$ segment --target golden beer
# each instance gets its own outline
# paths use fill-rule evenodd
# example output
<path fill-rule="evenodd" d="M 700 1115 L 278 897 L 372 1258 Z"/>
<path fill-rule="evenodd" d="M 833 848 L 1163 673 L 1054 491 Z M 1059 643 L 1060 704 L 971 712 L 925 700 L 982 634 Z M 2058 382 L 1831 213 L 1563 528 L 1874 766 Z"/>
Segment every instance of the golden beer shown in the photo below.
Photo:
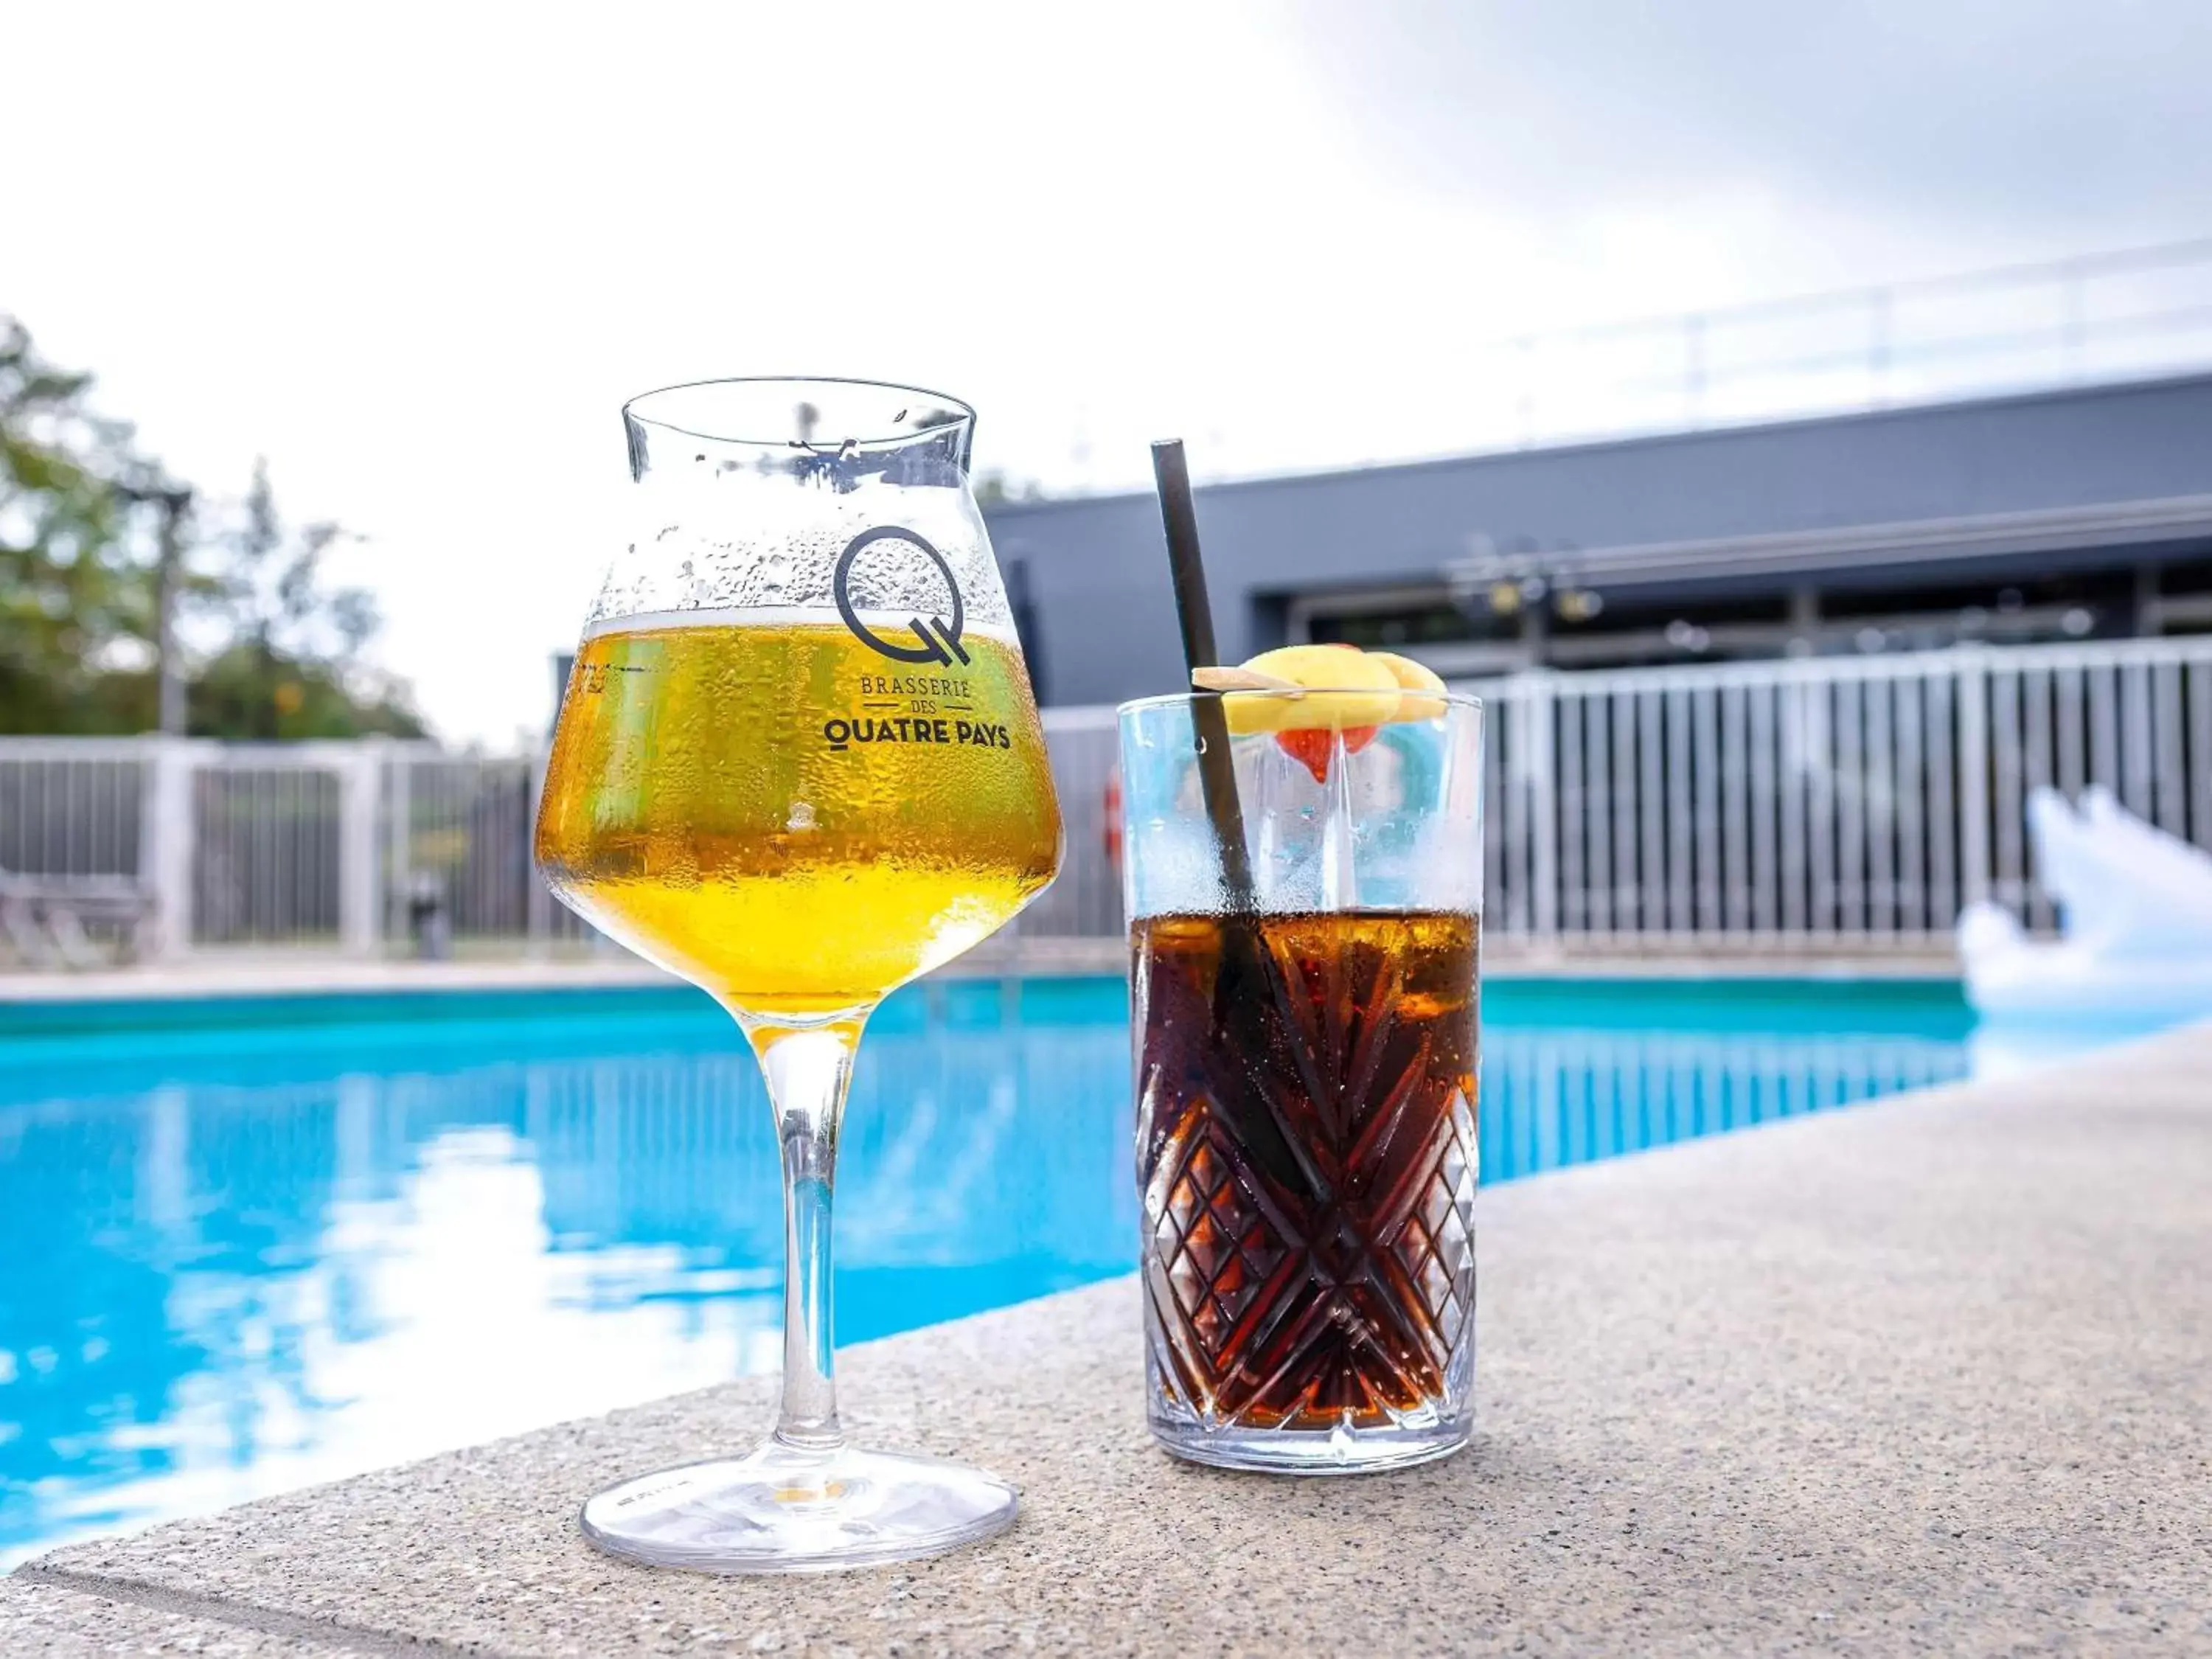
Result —
<path fill-rule="evenodd" d="M 842 623 L 699 612 L 621 622 L 583 642 L 563 696 L 538 823 L 536 855 L 548 882 L 569 905 L 616 938 L 749 1013 L 804 1019 L 860 1008 L 987 937 L 1054 878 L 1061 829 L 1037 713 L 1017 647 L 978 629 L 964 635 L 962 660 L 915 666 L 880 655 Z"/>

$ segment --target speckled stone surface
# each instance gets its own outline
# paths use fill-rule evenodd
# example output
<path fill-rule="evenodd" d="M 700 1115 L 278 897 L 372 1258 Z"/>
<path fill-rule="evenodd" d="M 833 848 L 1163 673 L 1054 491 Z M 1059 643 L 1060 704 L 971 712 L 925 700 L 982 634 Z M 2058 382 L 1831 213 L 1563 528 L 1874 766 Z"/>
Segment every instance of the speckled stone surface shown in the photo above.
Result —
<path fill-rule="evenodd" d="M 197 1659 L 348 1659 L 351 1655 L 390 1650 L 352 1648 L 307 1637 L 270 1632 L 162 1607 L 119 1601 L 16 1577 L 0 1579 L 0 1654 L 13 1659 L 137 1659 L 137 1656 L 193 1656 Z"/>
<path fill-rule="evenodd" d="M 1182 1468 L 1153 1451 L 1142 1427 L 1133 1285 L 1124 1281 L 851 1351 L 843 1367 L 851 1417 L 869 1440 L 985 1460 L 1023 1486 L 1023 1520 L 1000 1541 L 932 1563 L 821 1578 L 720 1580 L 629 1567 L 592 1553 L 574 1529 L 580 1498 L 611 1479 L 745 1442 L 764 1422 L 768 1385 L 741 1383 L 45 1558 L 45 1583 L 138 1597 L 157 1591 L 345 1642 L 415 1638 L 463 1650 L 549 1656 L 786 1652 L 1266 1653 L 2212 1652 L 2212 1030 L 2192 1031 L 2007 1084 L 1953 1087 L 1505 1185 L 1481 1199 L 1481 1433 L 1449 1462 L 1395 1475 L 1303 1483 Z"/>

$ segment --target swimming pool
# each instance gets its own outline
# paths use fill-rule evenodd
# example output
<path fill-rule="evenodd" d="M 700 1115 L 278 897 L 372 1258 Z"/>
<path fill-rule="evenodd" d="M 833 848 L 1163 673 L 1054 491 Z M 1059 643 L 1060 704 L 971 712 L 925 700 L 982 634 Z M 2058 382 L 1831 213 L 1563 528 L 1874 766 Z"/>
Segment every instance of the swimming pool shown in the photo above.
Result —
<path fill-rule="evenodd" d="M 71 1535 L 140 1525 L 776 1365 L 781 1235 L 773 1140 L 756 1067 L 719 1011 L 690 990 L 639 989 L 0 1006 L 0 1565 Z M 1096 1280 L 1134 1263 L 1126 1000 L 1118 980 L 940 981 L 900 994 L 878 1015 L 859 1065 L 839 1183 L 838 1337 L 848 1343 Z M 1949 982 L 1501 980 L 1486 986 L 1481 1146 L 1486 1182 L 1946 1080 L 1969 1069 L 1971 1017 Z"/>

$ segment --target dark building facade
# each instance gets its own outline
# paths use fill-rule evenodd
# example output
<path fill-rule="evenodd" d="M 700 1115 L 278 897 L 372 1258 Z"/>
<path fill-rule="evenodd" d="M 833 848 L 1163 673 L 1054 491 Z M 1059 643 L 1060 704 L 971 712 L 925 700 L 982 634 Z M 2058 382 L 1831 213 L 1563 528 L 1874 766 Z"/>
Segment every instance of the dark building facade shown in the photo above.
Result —
<path fill-rule="evenodd" d="M 1221 647 L 1231 661 L 1282 642 L 1336 639 L 1404 650 L 1450 675 L 1481 675 L 1546 663 L 1563 669 L 2212 630 L 2212 374 L 2191 376 L 1212 486 L 1197 497 Z M 999 505 L 987 514 L 1046 702 L 1105 702 L 1176 689 L 1183 682 L 1157 507 L 1149 493 Z"/>

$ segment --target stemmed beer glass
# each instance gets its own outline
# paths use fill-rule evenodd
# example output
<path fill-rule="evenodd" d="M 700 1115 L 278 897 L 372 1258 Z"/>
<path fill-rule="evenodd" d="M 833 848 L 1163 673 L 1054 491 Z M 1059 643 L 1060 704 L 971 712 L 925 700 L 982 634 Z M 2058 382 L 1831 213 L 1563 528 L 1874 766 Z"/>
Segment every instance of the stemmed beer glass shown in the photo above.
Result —
<path fill-rule="evenodd" d="M 584 1507 L 583 1530 L 600 1547 L 646 1562 L 726 1572 L 822 1569 L 926 1556 L 996 1532 L 1013 1519 L 1016 1492 L 992 1474 L 934 1459 L 858 1450 L 842 1438 L 832 1382 L 831 1218 L 837 1133 L 854 1054 L 870 1012 L 888 992 L 992 934 L 1054 877 L 1061 830 L 1040 724 L 998 569 L 968 479 L 974 410 L 939 393 L 861 382 L 762 379 L 678 386 L 635 398 L 623 409 L 633 479 L 631 526 L 587 619 L 559 717 L 537 822 L 536 860 L 555 893 L 596 927 L 712 994 L 735 1018 L 763 1067 L 782 1152 L 787 1227 L 783 1399 L 775 1431 L 753 1451 L 647 1475 L 598 1494 Z"/>

